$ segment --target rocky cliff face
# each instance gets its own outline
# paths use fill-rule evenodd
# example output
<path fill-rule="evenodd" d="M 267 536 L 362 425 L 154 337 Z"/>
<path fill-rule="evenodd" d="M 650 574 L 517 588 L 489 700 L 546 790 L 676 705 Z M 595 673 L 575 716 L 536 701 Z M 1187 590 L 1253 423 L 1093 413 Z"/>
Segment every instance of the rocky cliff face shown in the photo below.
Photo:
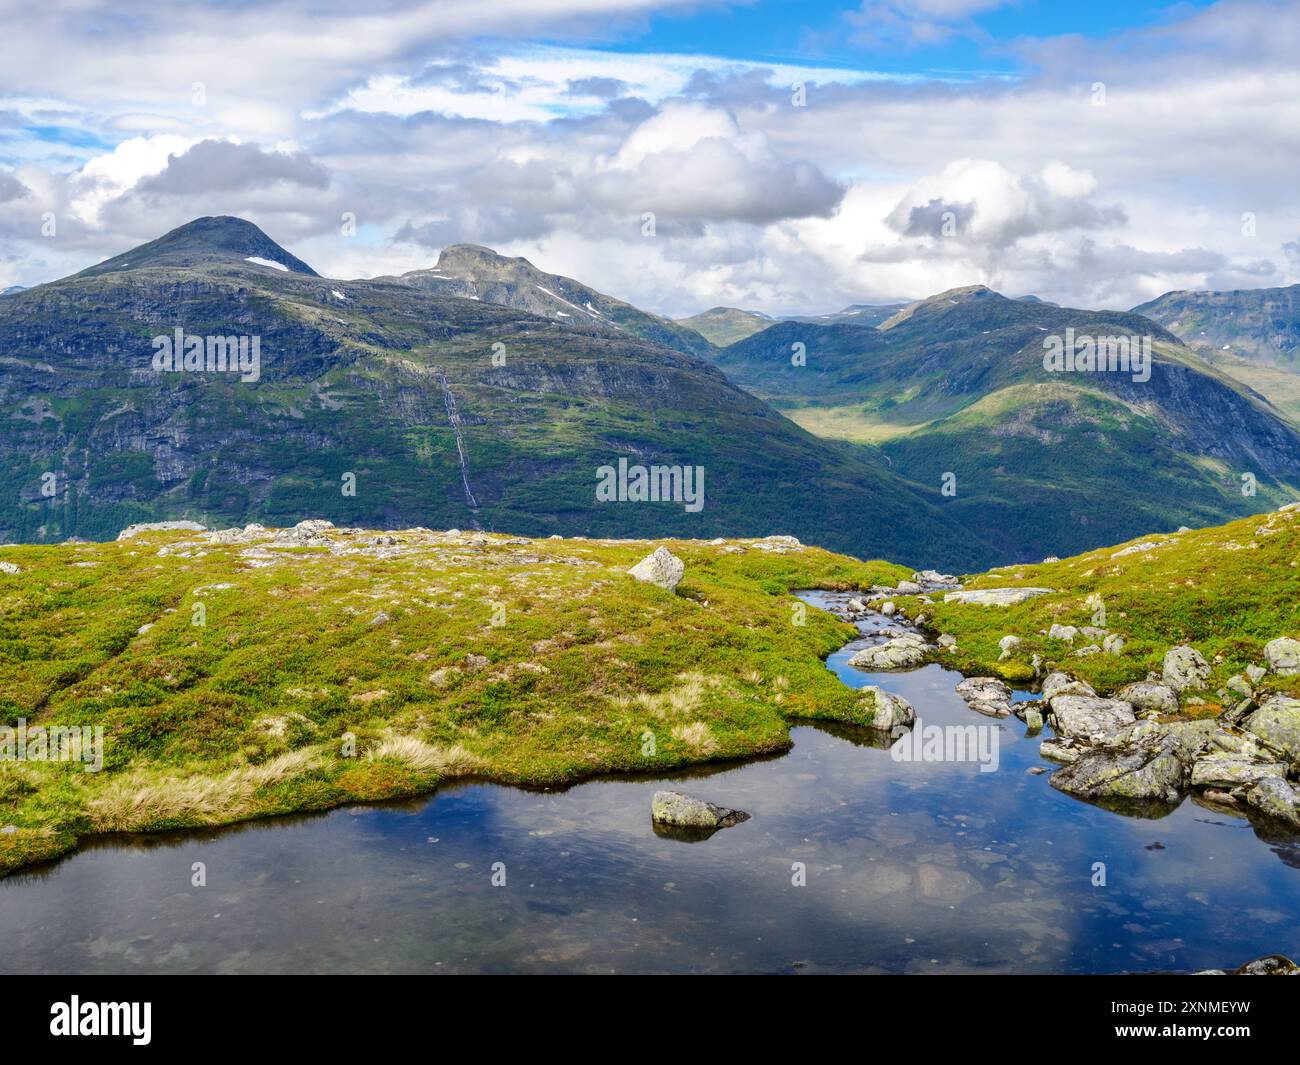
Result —
<path fill-rule="evenodd" d="M 1189 345 L 1292 371 L 1300 370 L 1300 284 L 1283 288 L 1267 288 L 1224 292 L 1182 291 L 1169 292 L 1134 309 L 1168 329 Z"/>

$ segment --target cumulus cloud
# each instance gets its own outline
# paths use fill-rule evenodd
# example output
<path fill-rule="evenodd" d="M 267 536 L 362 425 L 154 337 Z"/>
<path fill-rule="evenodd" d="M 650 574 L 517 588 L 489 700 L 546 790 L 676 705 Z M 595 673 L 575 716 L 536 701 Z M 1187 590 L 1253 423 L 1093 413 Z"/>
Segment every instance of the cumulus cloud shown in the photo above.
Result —
<path fill-rule="evenodd" d="M 169 154 L 166 165 L 162 170 L 144 177 L 135 187 L 140 194 L 183 196 L 198 193 L 237 193 L 278 183 L 284 183 L 311 189 L 325 189 L 329 183 L 328 171 L 304 152 L 265 151 L 256 145 L 208 139 L 193 145 L 180 154 Z"/>

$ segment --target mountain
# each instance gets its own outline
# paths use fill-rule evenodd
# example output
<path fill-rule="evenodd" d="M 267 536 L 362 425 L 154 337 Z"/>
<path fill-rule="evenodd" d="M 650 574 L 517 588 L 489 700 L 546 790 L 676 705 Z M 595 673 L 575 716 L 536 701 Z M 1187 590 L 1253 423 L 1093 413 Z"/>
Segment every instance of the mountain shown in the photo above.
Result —
<path fill-rule="evenodd" d="M 902 309 L 875 329 L 784 321 L 722 350 L 715 361 L 737 383 L 774 403 L 812 431 L 875 447 L 901 476 L 923 485 L 956 489 L 944 502 L 945 510 L 1008 556 L 1022 560 L 1081 551 L 1155 530 L 1204 524 L 1249 514 L 1293 498 L 1300 481 L 1300 430 L 1262 396 L 1204 362 L 1163 328 L 1137 314 L 1064 309 L 1047 303 L 1008 299 L 980 285 L 943 293 Z M 1063 338 L 1070 327 L 1080 336 L 1150 337 L 1152 356 L 1149 381 L 1134 381 L 1134 374 L 1049 372 L 1044 369 L 1044 338 Z M 1242 496 L 1242 474 L 1254 476 L 1258 495 Z M 801 344 L 807 365 L 794 364 Z"/>
<path fill-rule="evenodd" d="M 713 345 L 724 346 L 745 338 L 771 325 L 774 319 L 759 312 L 719 306 L 689 317 L 677 319 L 678 324 L 697 332 Z"/>
<path fill-rule="evenodd" d="M 1133 310 L 1157 322 L 1192 346 L 1225 352 L 1255 363 L 1300 372 L 1300 283 L 1289 287 L 1226 291 L 1172 291 L 1139 306 Z"/>
<path fill-rule="evenodd" d="M 585 324 L 615 329 L 631 336 L 658 343 L 684 353 L 705 356 L 713 352 L 711 343 L 688 326 L 647 313 L 567 277 L 543 272 L 523 257 L 506 257 L 479 245 L 459 244 L 443 249 L 434 268 L 408 272 L 393 280 L 438 295 L 480 300 L 528 312 L 566 324 Z"/>
<path fill-rule="evenodd" d="M 846 325 L 874 329 L 907 305 L 903 303 L 881 305 L 855 304 L 830 314 L 811 316 L 787 316 L 785 320 L 821 325 Z"/>
<path fill-rule="evenodd" d="M 317 277 L 315 271 L 274 242 L 255 225 L 245 220 L 229 216 L 199 218 L 176 229 L 155 240 L 82 271 L 77 277 L 89 277 L 135 269 L 212 267 L 222 265 L 247 270 L 250 266 Z"/>
<path fill-rule="evenodd" d="M 708 361 L 642 338 L 601 312 L 562 319 L 488 302 L 447 295 L 409 279 L 346 281 L 325 280 L 246 221 L 203 218 L 99 266 L 0 300 L 0 471 L 13 489 L 0 504 L 0 540 L 108 539 L 133 522 L 187 518 L 212 526 L 255 521 L 286 526 L 308 516 L 350 525 L 505 528 L 526 534 L 735 536 L 785 534 L 861 555 L 953 568 L 992 560 L 993 550 L 941 512 L 937 491 L 914 487 L 885 468 L 879 457 L 818 439 L 733 384 Z M 675 502 L 601 502 L 595 493 L 622 459 L 629 465 L 704 469 L 703 508 L 684 495 Z M 220 356 L 226 339 L 243 338 L 250 373 L 171 370 L 164 357 L 178 327 Z M 493 260 L 475 251 L 452 253 L 448 266 Z"/>
<path fill-rule="evenodd" d="M 1300 421 L 1300 284 L 1290 287 L 1219 292 L 1175 290 L 1134 309 L 1165 326 L 1210 363 L 1258 391 L 1294 419 Z"/>
<path fill-rule="evenodd" d="M 23 285 L 12 285 L 0 290 L 0 296 L 4 296 L 14 294 L 25 290 Z"/>

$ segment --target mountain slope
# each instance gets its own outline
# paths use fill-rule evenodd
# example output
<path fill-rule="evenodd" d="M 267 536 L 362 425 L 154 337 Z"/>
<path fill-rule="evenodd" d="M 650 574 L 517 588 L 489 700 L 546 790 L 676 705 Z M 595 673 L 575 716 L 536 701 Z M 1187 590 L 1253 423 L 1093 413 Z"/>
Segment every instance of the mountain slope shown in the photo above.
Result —
<path fill-rule="evenodd" d="M 1072 310 L 1034 301 L 1010 300 L 980 286 L 948 292 L 908 306 L 874 329 L 783 322 L 721 351 L 716 362 L 738 383 L 773 402 L 811 429 L 878 446 L 898 474 L 924 485 L 941 487 L 947 474 L 955 475 L 955 494 L 945 499 L 944 508 L 1010 556 L 1022 559 L 1079 551 L 1154 530 L 1238 517 L 1293 498 L 1293 486 L 1300 484 L 1300 431 L 1262 397 L 1200 360 L 1169 332 L 1136 314 Z M 1136 381 L 1132 373 L 1064 373 L 1044 370 L 1044 338 L 1063 337 L 1070 327 L 1080 336 L 1150 336 L 1153 356 L 1149 381 Z M 1259 495 L 1242 496 L 1242 474 L 1253 475 Z M 791 364 L 796 344 L 804 346 L 806 365 Z"/>
<path fill-rule="evenodd" d="M 564 276 L 546 273 L 521 257 L 509 258 L 479 245 L 459 244 L 442 249 L 436 267 L 404 273 L 397 281 L 440 296 L 454 296 L 490 302 L 528 312 L 566 324 L 599 326 L 667 346 L 684 353 L 706 356 L 712 352 L 712 344 L 694 330 L 676 322 L 655 316 Z"/>
<path fill-rule="evenodd" d="M 110 537 L 131 522 L 188 517 L 212 525 L 256 520 L 282 525 L 315 515 L 345 524 L 507 528 L 528 534 L 685 535 L 697 536 L 789 534 L 851 552 L 929 565 L 970 566 L 993 553 L 937 509 L 938 495 L 905 483 L 872 458 L 815 438 L 731 383 L 708 362 L 605 326 L 559 321 L 483 301 L 441 296 L 404 281 L 329 281 L 301 268 L 282 271 L 245 261 L 250 246 L 272 261 L 297 262 L 272 243 L 249 242 L 246 222 L 228 227 L 188 227 L 82 274 L 7 297 L 1 304 L 0 470 L 15 490 L 0 507 L 0 533 L 11 542 Z M 156 371 L 153 339 L 181 328 L 189 335 L 259 337 L 261 373 L 251 382 L 234 373 Z M 704 468 L 704 502 L 600 502 L 595 495 L 601 469 L 623 459 L 630 465 Z"/>

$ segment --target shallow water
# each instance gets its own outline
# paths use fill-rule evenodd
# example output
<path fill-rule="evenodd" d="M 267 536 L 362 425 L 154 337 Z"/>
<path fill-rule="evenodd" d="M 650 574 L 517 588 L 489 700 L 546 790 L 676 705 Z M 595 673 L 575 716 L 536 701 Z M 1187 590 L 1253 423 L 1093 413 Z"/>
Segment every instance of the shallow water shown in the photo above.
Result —
<path fill-rule="evenodd" d="M 959 677 L 935 664 L 907 674 L 866 674 L 847 666 L 853 645 L 833 655 L 827 665 L 853 687 L 876 682 L 913 702 L 924 725 L 981 726 L 997 741 L 998 768 L 984 773 L 977 762 L 897 762 L 868 731 L 798 727 L 786 756 L 671 777 L 687 792 L 748 811 L 753 819 L 696 844 L 657 836 L 649 821 L 650 798 L 665 780 L 600 780 L 555 793 L 477 784 L 446 788 L 431 798 L 406 804 L 358 807 L 207 832 L 100 841 L 41 871 L 0 881 L 0 972 L 240 972 L 675 971 L 1100 972 L 1217 967 L 1300 948 L 1300 847 L 1259 840 L 1248 823 L 1186 803 L 1160 820 L 1125 817 L 1070 799 L 1027 770 L 1046 764 L 1019 719 L 986 719 L 969 711 L 952 690 Z M 193 862 L 206 863 L 207 887 L 191 887 Z M 505 863 L 505 886 L 492 886 L 493 863 Z M 1105 863 L 1105 886 L 1094 886 L 1094 863 Z M 804 864 L 807 884 L 795 887 L 795 862 Z M 836 596 L 808 594 L 819 605 Z"/>

